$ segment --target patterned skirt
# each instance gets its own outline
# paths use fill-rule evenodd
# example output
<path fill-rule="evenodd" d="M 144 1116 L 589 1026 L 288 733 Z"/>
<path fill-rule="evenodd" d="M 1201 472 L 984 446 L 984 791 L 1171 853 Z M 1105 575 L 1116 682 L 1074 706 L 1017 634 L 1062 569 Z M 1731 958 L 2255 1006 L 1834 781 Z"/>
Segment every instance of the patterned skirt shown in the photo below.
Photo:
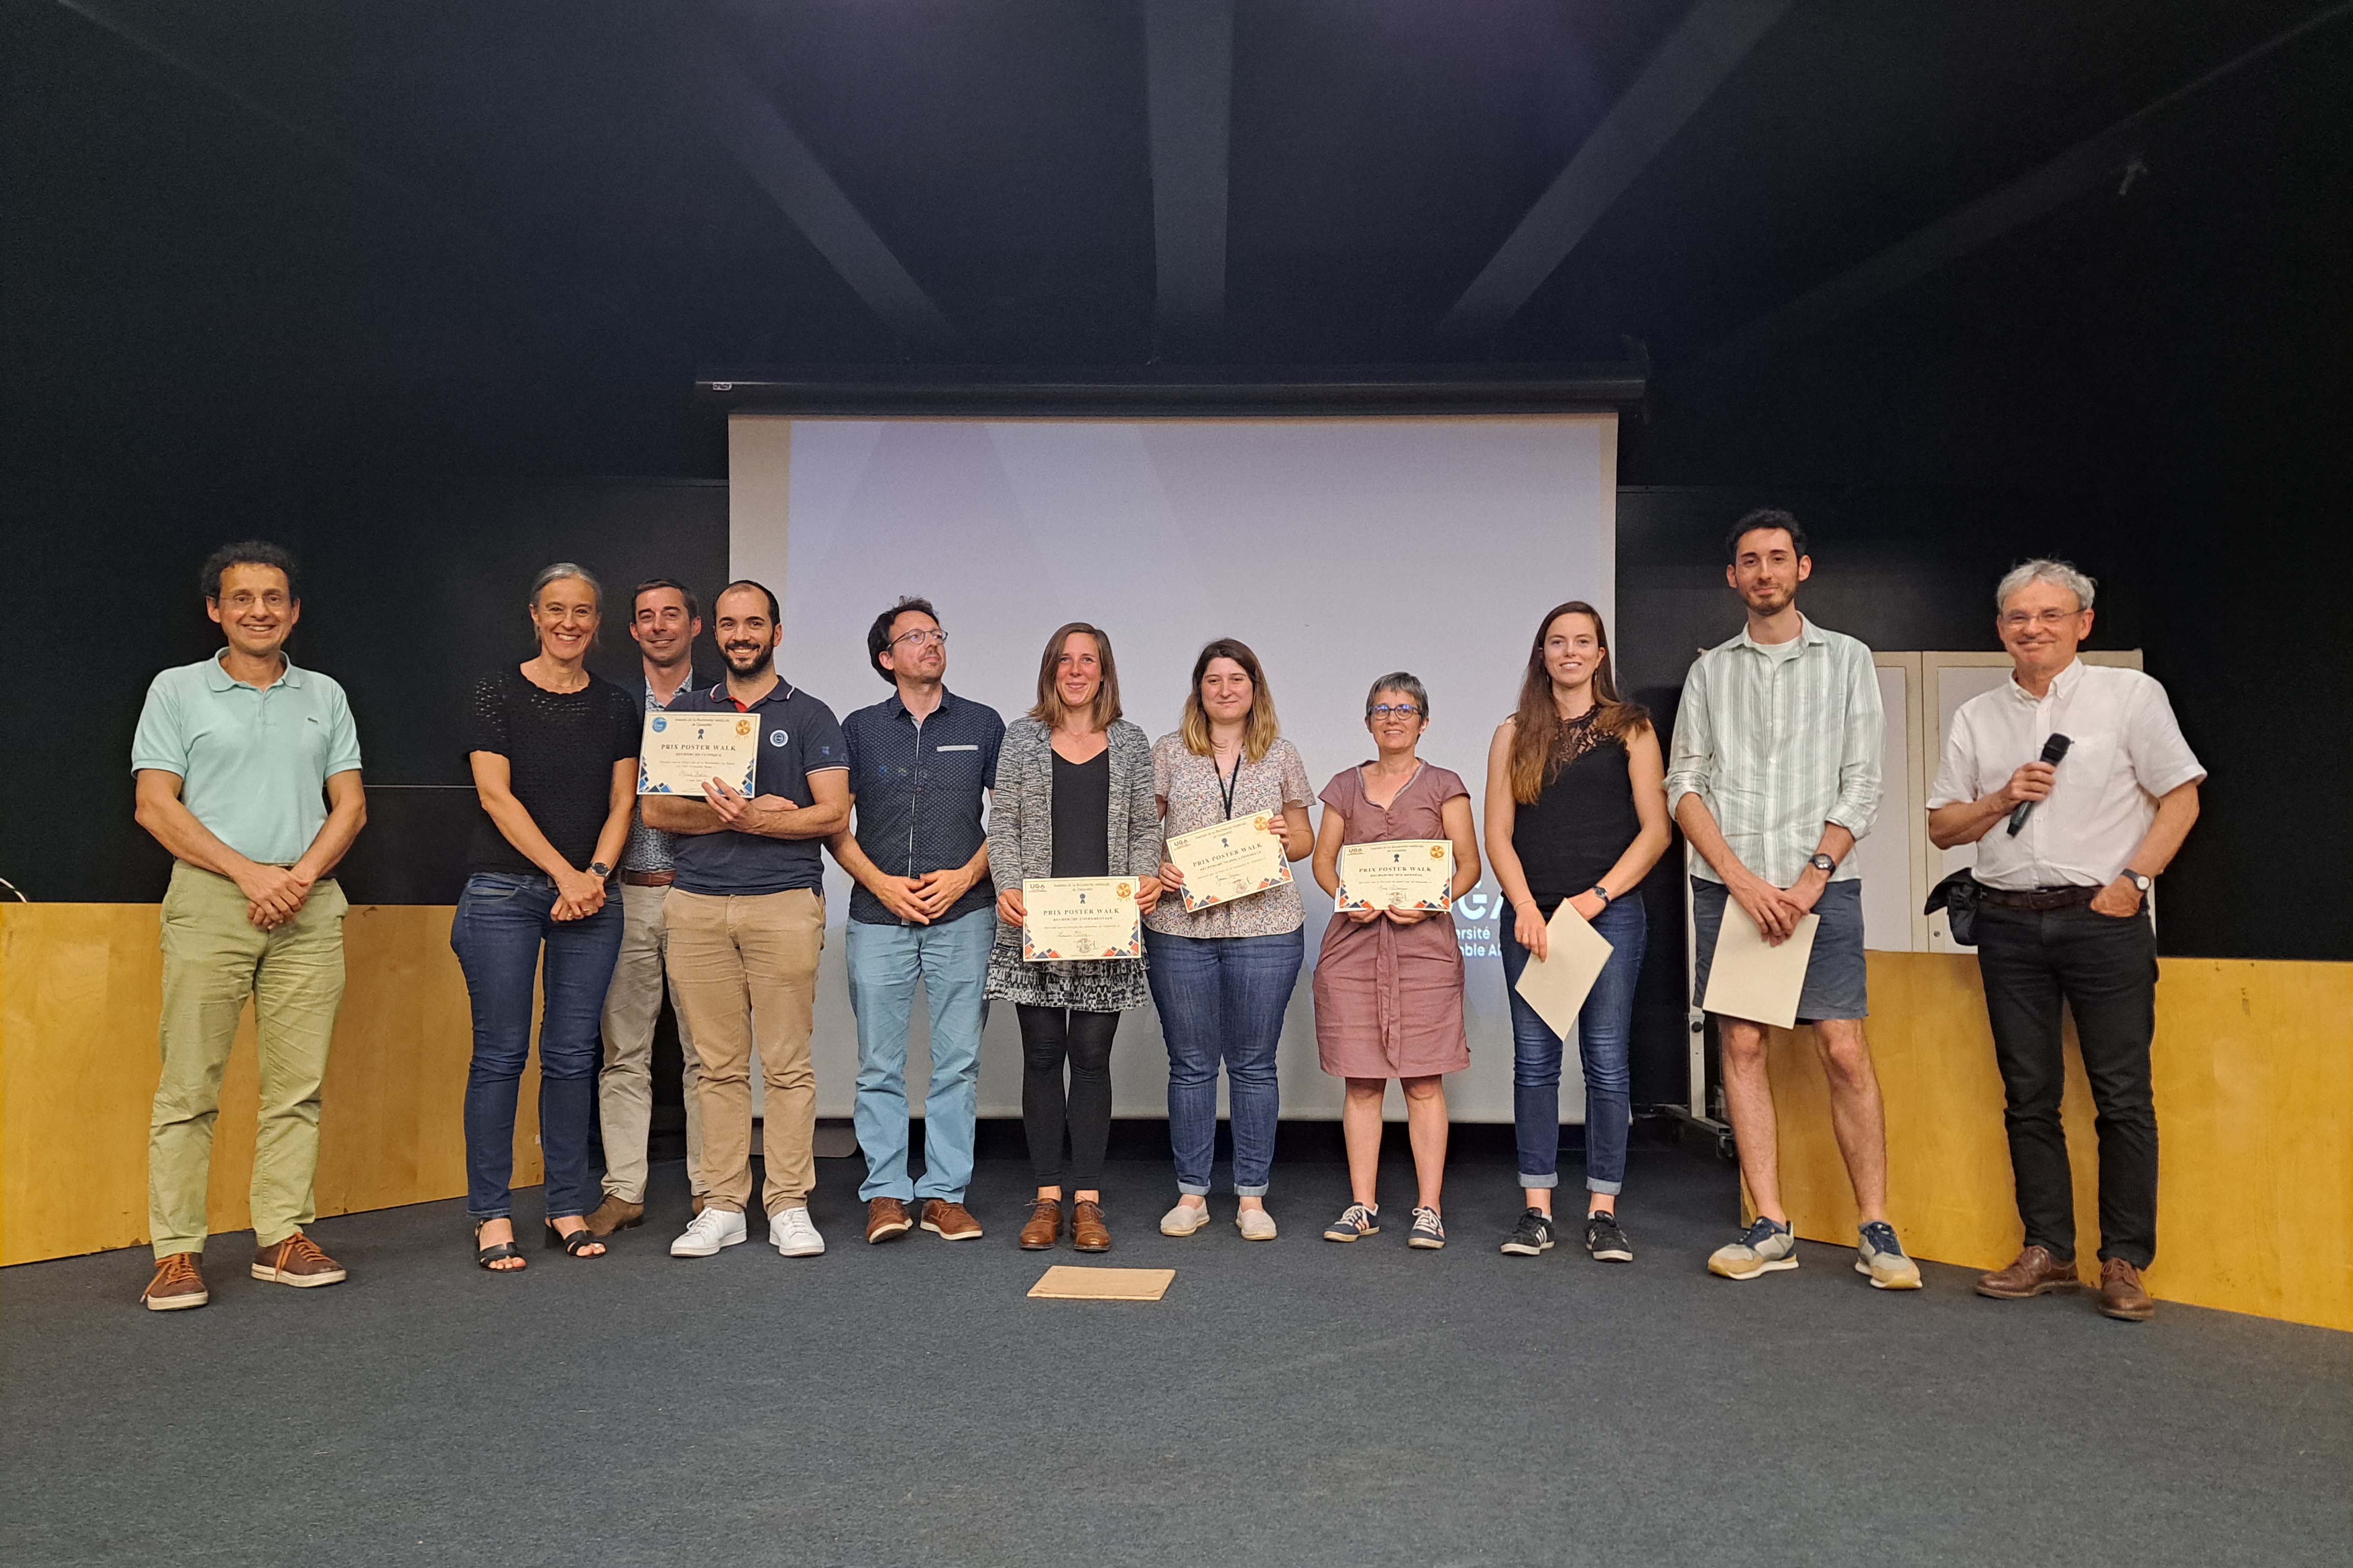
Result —
<path fill-rule="evenodd" d="M 985 992 L 987 1000 L 1111 1014 L 1141 1006 L 1150 998 L 1144 958 L 1071 962 L 1025 963 L 1017 929 L 1004 926 L 1000 931 L 1013 933 L 1008 941 L 1002 935 L 991 950 Z"/>

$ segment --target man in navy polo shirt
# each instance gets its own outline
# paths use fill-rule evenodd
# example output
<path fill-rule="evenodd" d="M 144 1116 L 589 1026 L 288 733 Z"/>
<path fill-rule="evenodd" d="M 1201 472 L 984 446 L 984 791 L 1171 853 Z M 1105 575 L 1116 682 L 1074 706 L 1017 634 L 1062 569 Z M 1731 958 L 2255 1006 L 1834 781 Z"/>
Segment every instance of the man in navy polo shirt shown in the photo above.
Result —
<path fill-rule="evenodd" d="M 983 1231 L 962 1204 L 973 1166 L 979 1047 L 986 1010 L 984 989 L 995 928 L 983 817 L 985 793 L 992 787 L 1005 725 L 996 710 L 945 690 L 946 637 L 928 600 L 904 598 L 878 616 L 868 635 L 870 663 L 896 694 L 850 714 L 845 723 L 857 826 L 828 840 L 836 858 L 855 879 L 846 935 L 849 987 L 860 1047 L 854 1122 L 869 1172 L 860 1194 L 868 1201 L 867 1240 L 876 1244 L 905 1234 L 915 1224 L 906 1205 L 918 1202 L 923 1227 L 949 1240 L 979 1238 Z M 929 1005 L 931 1074 L 925 1103 L 925 1170 L 920 1185 L 908 1176 L 910 1131 L 905 1083 L 912 1008 L 919 975 Z"/>
<path fill-rule="evenodd" d="M 673 1257 L 706 1257 L 747 1238 L 745 1210 L 751 1198 L 749 1062 L 756 1042 L 765 1085 L 764 1146 L 769 1240 L 786 1257 L 816 1256 L 825 1248 L 806 1205 L 814 1180 L 815 1080 L 810 1053 L 815 983 L 824 931 L 821 843 L 849 822 L 847 747 L 828 706 L 783 679 L 772 667 L 780 632 L 776 597 L 761 584 L 739 581 L 722 591 L 713 605 L 715 638 L 728 667 L 723 683 L 679 695 L 670 712 L 750 712 L 761 728 L 754 795 L 747 797 L 715 778 L 705 784 L 703 802 L 659 795 L 642 798 L 646 825 L 676 836 L 675 879 L 664 902 L 670 981 L 701 1063 L 702 1150 L 699 1173 L 707 1189 L 706 1205 L 670 1247 Z"/>

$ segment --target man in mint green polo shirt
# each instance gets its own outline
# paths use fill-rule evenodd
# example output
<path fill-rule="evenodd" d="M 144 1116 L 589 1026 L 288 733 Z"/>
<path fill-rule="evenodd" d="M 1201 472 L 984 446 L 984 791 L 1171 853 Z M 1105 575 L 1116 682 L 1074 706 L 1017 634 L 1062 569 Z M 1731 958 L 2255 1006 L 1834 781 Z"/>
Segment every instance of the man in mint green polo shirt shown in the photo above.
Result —
<path fill-rule="evenodd" d="M 132 745 L 138 821 L 176 860 L 163 907 L 162 1071 L 150 1123 L 150 1221 L 157 1269 L 142 1299 L 154 1311 L 202 1307 L 209 1299 L 201 1270 L 212 1138 L 223 1073 L 247 998 L 257 1012 L 260 1110 L 249 1205 L 259 1248 L 250 1273 L 262 1281 L 305 1288 L 342 1282 L 347 1274 L 302 1233 L 313 1219 L 321 1085 L 345 977 L 342 927 L 347 903 L 331 875 L 365 821 L 357 737 L 343 689 L 331 678 L 292 666 L 282 648 L 301 613 L 293 559 L 279 546 L 254 540 L 216 551 L 200 575 L 208 616 L 223 628 L 227 647 L 211 658 L 161 672 L 151 684 Z"/>

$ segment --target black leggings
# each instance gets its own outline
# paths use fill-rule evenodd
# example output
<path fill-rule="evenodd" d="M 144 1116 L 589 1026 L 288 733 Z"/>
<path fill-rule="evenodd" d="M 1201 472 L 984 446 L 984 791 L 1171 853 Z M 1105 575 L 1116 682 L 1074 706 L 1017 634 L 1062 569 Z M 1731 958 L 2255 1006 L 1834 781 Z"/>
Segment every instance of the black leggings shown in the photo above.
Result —
<path fill-rule="evenodd" d="M 1022 1005 L 1017 1008 L 1024 1048 L 1023 1121 L 1037 1185 L 1056 1187 L 1064 1184 L 1063 1143 L 1066 1129 L 1071 1150 L 1070 1184 L 1073 1191 L 1099 1190 L 1113 1104 L 1108 1064 L 1120 1014 Z M 1069 1085 L 1066 1098 L 1063 1073 L 1066 1058 L 1069 1065 Z"/>

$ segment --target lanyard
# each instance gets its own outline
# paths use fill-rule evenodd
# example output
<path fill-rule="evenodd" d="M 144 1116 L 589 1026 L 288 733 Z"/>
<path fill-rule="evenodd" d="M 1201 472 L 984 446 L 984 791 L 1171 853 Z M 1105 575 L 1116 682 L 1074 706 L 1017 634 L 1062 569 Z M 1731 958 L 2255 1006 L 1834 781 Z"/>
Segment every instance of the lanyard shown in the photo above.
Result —
<path fill-rule="evenodd" d="M 1234 815 L 1234 797 L 1243 760 L 1241 752 L 1238 750 L 1235 763 L 1230 776 L 1217 769 L 1214 754 L 1212 758 L 1213 771 L 1218 779 L 1224 814 L 1220 820 L 1231 820 Z"/>

